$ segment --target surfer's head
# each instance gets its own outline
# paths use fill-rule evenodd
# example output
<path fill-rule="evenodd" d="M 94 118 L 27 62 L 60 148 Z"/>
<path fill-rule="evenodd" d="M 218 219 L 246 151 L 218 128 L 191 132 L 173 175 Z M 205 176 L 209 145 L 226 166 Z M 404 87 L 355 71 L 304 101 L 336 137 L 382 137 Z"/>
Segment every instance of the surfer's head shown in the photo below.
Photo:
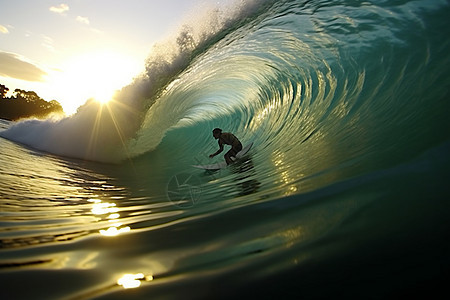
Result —
<path fill-rule="evenodd" d="M 213 135 L 215 139 L 218 139 L 220 136 L 222 132 L 223 131 L 219 128 L 215 128 L 213 131 Z"/>

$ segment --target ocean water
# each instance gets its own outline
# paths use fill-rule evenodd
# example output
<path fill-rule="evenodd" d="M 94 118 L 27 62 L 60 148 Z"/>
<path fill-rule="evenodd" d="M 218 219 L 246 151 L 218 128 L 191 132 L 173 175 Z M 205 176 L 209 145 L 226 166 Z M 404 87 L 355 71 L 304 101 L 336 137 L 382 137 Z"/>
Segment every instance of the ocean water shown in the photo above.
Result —
<path fill-rule="evenodd" d="M 183 299 L 243 297 L 284 299 L 343 298 L 390 298 L 445 293 L 449 270 L 450 148 L 450 29 L 448 20 L 450 2 L 437 0 L 357 1 L 243 1 L 225 11 L 215 11 L 181 30 L 179 35 L 150 50 L 145 72 L 105 106 L 89 101 L 74 115 L 61 120 L 0 121 L 0 295 L 2 299 Z M 215 126 L 234 133 L 245 144 L 255 142 L 252 150 L 240 161 L 222 170 L 212 172 L 195 169 L 192 165 L 222 161 L 222 156 L 208 158 L 218 147 L 210 132 Z"/>

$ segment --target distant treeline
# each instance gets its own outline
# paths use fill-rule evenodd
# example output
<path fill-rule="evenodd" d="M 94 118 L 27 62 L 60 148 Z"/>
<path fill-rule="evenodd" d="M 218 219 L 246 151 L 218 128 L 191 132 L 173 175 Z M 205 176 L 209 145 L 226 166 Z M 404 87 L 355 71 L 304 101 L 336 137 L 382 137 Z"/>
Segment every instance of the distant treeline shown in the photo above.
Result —
<path fill-rule="evenodd" d="M 48 102 L 41 98 L 33 91 L 27 91 L 19 89 L 15 89 L 11 97 L 5 97 L 9 90 L 4 84 L 0 84 L 0 118 L 10 120 L 19 120 L 17 119 L 32 117 L 43 118 L 52 113 L 63 113 L 63 109 L 58 101 L 54 100 Z"/>

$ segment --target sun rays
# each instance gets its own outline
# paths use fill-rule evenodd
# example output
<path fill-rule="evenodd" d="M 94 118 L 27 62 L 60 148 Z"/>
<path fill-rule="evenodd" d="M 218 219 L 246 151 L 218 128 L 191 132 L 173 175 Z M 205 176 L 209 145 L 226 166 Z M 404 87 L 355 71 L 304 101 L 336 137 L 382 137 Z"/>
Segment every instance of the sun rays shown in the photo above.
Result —
<path fill-rule="evenodd" d="M 96 157 L 103 154 L 113 156 L 120 160 L 129 159 L 130 155 L 128 149 L 128 141 L 134 134 L 133 128 L 138 125 L 131 124 L 138 121 L 138 113 L 129 105 L 122 103 L 115 99 L 112 99 L 106 102 L 101 102 L 92 100 L 83 107 L 81 113 L 87 113 L 92 120 L 92 129 L 89 135 L 89 141 L 86 150 L 85 157 Z"/>

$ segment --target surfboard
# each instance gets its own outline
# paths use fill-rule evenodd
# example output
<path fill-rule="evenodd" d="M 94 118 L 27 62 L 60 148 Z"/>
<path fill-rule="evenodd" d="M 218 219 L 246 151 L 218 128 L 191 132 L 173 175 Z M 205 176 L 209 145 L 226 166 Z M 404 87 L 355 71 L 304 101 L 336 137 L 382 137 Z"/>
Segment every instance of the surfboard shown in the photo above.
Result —
<path fill-rule="evenodd" d="M 225 161 L 221 161 L 223 162 L 213 164 L 203 165 L 193 165 L 193 167 L 208 170 L 218 170 L 227 167 L 227 165 Z M 234 161 L 235 161 L 241 158 L 250 151 L 251 147 L 253 146 L 253 142 L 251 142 L 251 143 L 245 146 L 241 151 L 237 153 L 235 158 L 230 158 Z"/>

